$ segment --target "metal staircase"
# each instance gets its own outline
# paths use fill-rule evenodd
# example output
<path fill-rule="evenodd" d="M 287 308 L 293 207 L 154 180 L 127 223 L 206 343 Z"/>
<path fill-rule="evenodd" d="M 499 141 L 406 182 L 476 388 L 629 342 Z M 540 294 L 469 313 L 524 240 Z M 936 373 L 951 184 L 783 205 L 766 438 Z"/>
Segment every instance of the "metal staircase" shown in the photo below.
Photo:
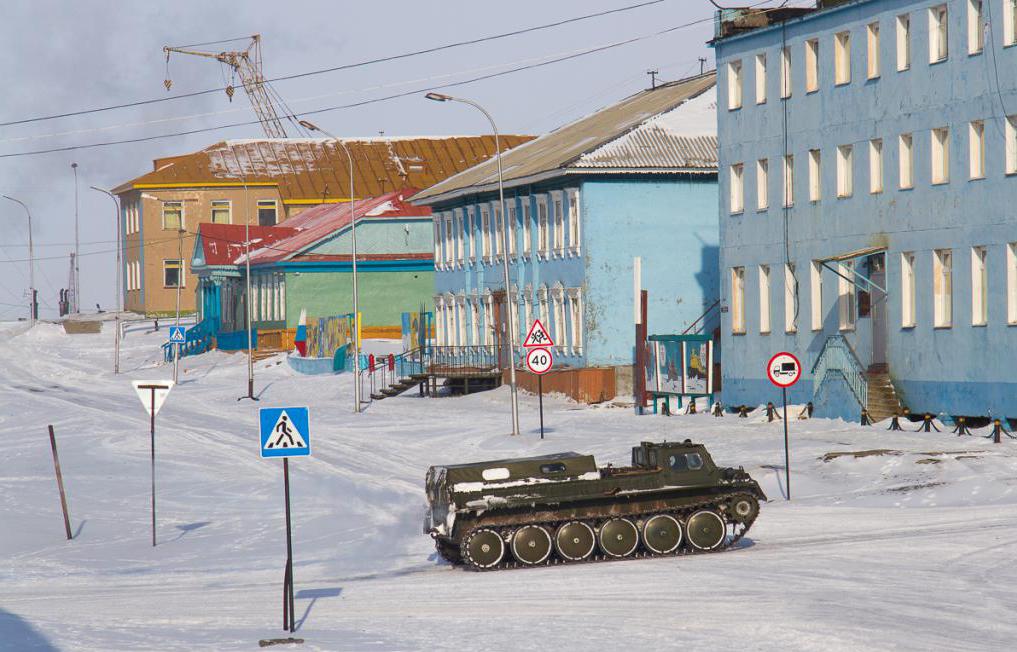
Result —
<path fill-rule="evenodd" d="M 874 422 L 888 418 L 899 413 L 901 406 L 886 365 L 874 365 L 866 370 L 846 339 L 839 334 L 829 336 L 823 346 L 812 369 L 814 382 L 813 387 L 814 396 L 818 394 L 823 384 L 830 379 L 842 378 L 851 391 L 860 406 L 867 410 L 870 420 Z"/>

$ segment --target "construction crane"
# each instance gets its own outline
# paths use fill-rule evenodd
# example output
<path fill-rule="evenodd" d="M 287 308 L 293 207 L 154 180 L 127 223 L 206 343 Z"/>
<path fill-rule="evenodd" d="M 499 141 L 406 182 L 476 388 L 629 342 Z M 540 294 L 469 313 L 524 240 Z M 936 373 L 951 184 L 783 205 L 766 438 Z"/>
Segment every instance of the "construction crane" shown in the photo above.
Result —
<path fill-rule="evenodd" d="M 224 89 L 231 101 L 236 89 L 233 84 L 234 76 L 239 76 L 253 108 L 268 138 L 284 138 L 288 136 L 276 111 L 270 88 L 265 81 L 262 72 L 261 39 L 260 33 L 249 37 L 251 42 L 246 49 L 215 53 L 188 49 L 195 46 L 170 47 L 166 45 L 163 49 L 166 55 L 166 78 L 164 82 L 167 92 L 172 84 L 169 74 L 169 61 L 171 53 L 186 54 L 214 59 L 232 69 L 230 82 Z M 199 44 L 197 45 L 209 45 L 213 43 Z"/>

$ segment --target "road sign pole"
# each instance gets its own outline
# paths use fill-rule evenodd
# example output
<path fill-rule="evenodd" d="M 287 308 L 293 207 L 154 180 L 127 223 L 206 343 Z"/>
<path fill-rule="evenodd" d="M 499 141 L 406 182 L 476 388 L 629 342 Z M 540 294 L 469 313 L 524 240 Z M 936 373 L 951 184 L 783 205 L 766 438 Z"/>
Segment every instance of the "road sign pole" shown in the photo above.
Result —
<path fill-rule="evenodd" d="M 782 388 L 783 410 L 784 441 L 785 445 L 785 460 L 786 482 L 787 496 L 789 501 L 791 499 L 790 480 L 789 451 L 788 421 L 787 410 L 787 397 L 786 388 Z"/>
<path fill-rule="evenodd" d="M 151 508 L 152 530 L 152 546 L 156 547 L 156 505 L 155 482 L 155 416 L 156 412 L 155 405 L 155 398 L 156 390 L 153 386 L 150 390 L 151 394 L 150 425 L 151 476 Z"/>
<path fill-rule="evenodd" d="M 289 618 L 288 628 L 291 633 L 295 631 L 293 576 L 292 541 L 291 530 L 290 491 L 288 458 L 284 458 L 284 483 L 285 505 L 286 534 L 287 554 L 287 574 L 289 582 L 289 588 L 287 597 Z M 284 609 L 284 621 L 287 610 Z"/>
<path fill-rule="evenodd" d="M 69 541 L 73 538 L 69 521 L 69 516 L 65 492 L 55 439 L 54 429 L 52 425 L 48 427 L 55 470 L 62 508 L 66 536 Z"/>
<path fill-rule="evenodd" d="M 538 400 L 539 404 L 540 424 L 540 438 L 544 440 L 544 421 L 543 416 L 542 385 L 542 375 L 538 375 Z"/>

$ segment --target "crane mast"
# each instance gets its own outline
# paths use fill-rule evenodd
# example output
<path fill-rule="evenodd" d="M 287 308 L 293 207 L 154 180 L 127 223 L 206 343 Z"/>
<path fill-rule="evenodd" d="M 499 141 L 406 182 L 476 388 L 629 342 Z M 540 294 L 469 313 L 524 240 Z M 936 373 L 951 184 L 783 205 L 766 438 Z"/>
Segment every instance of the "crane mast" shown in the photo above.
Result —
<path fill-rule="evenodd" d="M 239 77 L 246 93 L 266 135 L 270 138 L 286 138 L 287 134 L 277 113 L 271 96 L 268 91 L 262 72 L 262 61 L 260 45 L 261 38 L 259 34 L 251 35 L 251 42 L 245 50 L 224 51 L 218 53 L 206 52 L 179 47 L 164 46 L 167 65 L 167 77 L 164 83 L 168 91 L 172 84 L 168 74 L 168 66 L 170 54 L 175 53 L 197 56 L 214 59 L 227 66 Z M 231 83 L 225 89 L 227 95 L 231 100 L 235 89 Z"/>

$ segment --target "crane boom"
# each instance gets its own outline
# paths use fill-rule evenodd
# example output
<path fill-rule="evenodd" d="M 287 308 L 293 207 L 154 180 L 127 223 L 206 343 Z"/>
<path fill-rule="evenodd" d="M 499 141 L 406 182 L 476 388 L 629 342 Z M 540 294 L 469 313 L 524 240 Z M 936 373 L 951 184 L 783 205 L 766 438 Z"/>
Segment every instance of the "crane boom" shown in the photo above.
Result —
<path fill-rule="evenodd" d="M 274 103 L 267 90 L 262 72 L 262 63 L 260 45 L 260 34 L 251 35 L 251 43 L 245 50 L 225 51 L 217 53 L 206 52 L 179 47 L 164 46 L 163 50 L 166 54 L 167 72 L 170 53 L 178 53 L 214 59 L 230 67 L 239 77 L 246 93 L 266 135 L 270 138 L 284 138 L 288 136 L 275 109 Z M 232 98 L 233 88 L 231 84 L 226 89 L 227 95 Z M 165 85 L 169 91 L 171 82 L 167 75 Z"/>

